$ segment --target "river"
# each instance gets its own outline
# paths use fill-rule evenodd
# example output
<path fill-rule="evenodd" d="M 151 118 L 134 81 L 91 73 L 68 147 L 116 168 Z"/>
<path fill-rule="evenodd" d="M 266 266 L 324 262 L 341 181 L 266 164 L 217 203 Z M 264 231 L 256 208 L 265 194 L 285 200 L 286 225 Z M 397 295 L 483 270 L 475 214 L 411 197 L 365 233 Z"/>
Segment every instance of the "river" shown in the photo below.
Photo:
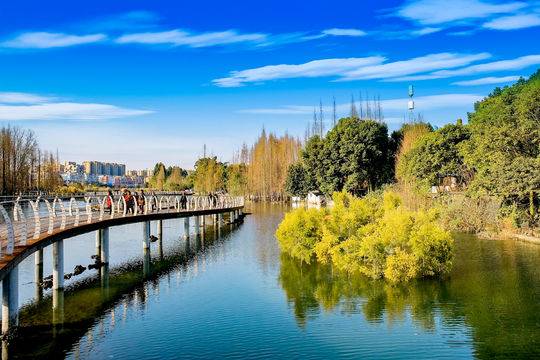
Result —
<path fill-rule="evenodd" d="M 280 253 L 274 233 L 287 208 L 277 205 L 257 204 L 248 209 L 251 213 L 239 226 L 227 226 L 218 233 L 209 226 L 203 239 L 183 239 L 183 219 L 164 221 L 164 240 L 162 252 L 152 243 L 149 267 L 145 265 L 141 242 L 142 229 L 139 223 L 110 229 L 110 270 L 105 282 L 95 269 L 67 282 L 62 320 L 53 322 L 50 290 L 39 303 L 34 300 L 33 257 L 20 264 L 20 331 L 8 344 L 11 358 L 127 359 L 160 358 L 299 358 L 308 359 L 351 358 L 373 359 L 494 358 L 540 358 L 540 246 L 517 241 L 483 240 L 464 235 L 456 235 L 456 258 L 451 276 L 443 280 L 425 280 L 398 287 L 359 277 L 345 277 L 335 273 L 327 266 L 301 264 Z M 78 264 L 88 264 L 94 251 L 94 234 L 88 234 L 65 241 L 66 272 Z M 50 274 L 50 249 L 45 252 L 45 275 Z"/>

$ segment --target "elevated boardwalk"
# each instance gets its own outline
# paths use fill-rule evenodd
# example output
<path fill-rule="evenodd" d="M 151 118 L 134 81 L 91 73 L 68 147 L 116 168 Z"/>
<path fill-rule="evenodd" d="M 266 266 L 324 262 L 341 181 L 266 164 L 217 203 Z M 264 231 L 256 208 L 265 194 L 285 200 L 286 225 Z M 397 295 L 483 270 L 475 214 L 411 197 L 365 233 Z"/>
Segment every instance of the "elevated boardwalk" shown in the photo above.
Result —
<path fill-rule="evenodd" d="M 141 197 L 145 200 L 143 205 L 127 204 L 123 197 L 115 199 L 107 195 L 64 199 L 52 198 L 21 199 L 0 203 L 0 239 L 0 278 L 3 287 L 2 308 L 2 334 L 7 333 L 11 325 L 17 324 L 18 290 L 18 275 L 17 265 L 30 255 L 35 254 L 36 274 L 36 284 L 43 282 L 43 248 L 53 244 L 53 308 L 54 306 L 54 295 L 63 289 L 64 272 L 63 267 L 63 240 L 82 234 L 96 231 L 96 241 L 100 249 L 100 260 L 107 265 L 109 261 L 109 227 L 134 223 L 144 223 L 141 239 L 144 251 L 150 248 L 150 221 L 158 221 L 158 237 L 161 242 L 162 235 L 162 219 L 184 218 L 184 231 L 189 235 L 189 219 L 194 218 L 196 235 L 204 225 L 206 216 L 212 215 L 212 222 L 218 226 L 223 224 L 223 215 L 228 213 L 230 221 L 236 221 L 240 215 L 244 206 L 244 199 L 240 197 L 221 196 L 217 197 L 184 195 L 168 193 Z"/>

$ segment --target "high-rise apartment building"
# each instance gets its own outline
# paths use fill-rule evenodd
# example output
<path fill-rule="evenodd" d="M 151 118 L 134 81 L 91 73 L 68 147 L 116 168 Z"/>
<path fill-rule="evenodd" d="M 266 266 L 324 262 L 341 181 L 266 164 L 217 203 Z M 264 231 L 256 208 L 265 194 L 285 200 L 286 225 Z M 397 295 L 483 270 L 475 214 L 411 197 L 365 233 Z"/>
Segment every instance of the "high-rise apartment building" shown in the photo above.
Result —
<path fill-rule="evenodd" d="M 124 176 L 126 168 L 124 164 L 111 163 L 107 163 L 95 161 L 84 161 L 83 164 L 84 172 L 89 175 L 101 175 L 120 176 Z"/>

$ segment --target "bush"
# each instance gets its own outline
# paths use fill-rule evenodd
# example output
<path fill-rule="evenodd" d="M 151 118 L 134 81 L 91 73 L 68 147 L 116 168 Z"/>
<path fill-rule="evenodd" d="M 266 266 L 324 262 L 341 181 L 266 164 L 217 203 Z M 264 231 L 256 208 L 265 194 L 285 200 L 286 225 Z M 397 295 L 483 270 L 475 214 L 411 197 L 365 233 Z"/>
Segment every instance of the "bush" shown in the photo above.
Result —
<path fill-rule="evenodd" d="M 322 237 L 321 224 L 324 212 L 316 209 L 307 209 L 300 208 L 286 214 L 275 235 L 278 237 L 281 250 L 306 263 L 310 263 L 315 253 L 314 248 L 316 243 L 320 242 Z"/>
<path fill-rule="evenodd" d="M 360 273 L 373 278 L 385 278 L 392 282 L 407 281 L 414 278 L 442 276 L 450 272 L 453 256 L 453 241 L 450 234 L 437 225 L 438 211 L 411 211 L 404 208 L 401 199 L 396 193 L 387 191 L 382 195 L 373 195 L 360 199 L 343 192 L 333 194 L 334 208 L 327 210 L 310 210 L 298 209 L 288 213 L 276 232 L 282 251 L 305 262 L 309 262 L 315 257 L 320 263 L 331 263 L 338 269 L 351 274 Z"/>

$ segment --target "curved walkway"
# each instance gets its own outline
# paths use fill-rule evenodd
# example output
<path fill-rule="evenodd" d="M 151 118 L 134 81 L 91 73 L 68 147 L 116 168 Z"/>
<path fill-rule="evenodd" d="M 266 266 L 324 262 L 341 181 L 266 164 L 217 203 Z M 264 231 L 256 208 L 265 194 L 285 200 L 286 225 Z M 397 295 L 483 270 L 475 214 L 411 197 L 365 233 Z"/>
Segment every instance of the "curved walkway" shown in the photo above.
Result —
<path fill-rule="evenodd" d="M 107 196 L 91 196 L 77 199 L 73 198 L 67 199 L 43 199 L 38 197 L 34 200 L 18 200 L 11 202 L 0 203 L 0 214 L 4 221 L 0 226 L 0 280 L 4 279 L 7 274 L 23 260 L 34 252 L 58 241 L 88 232 L 119 225 L 156 220 L 191 217 L 234 212 L 243 208 L 244 202 L 242 197 L 222 196 L 218 197 L 196 196 L 187 196 L 185 203 L 179 194 L 161 194 L 159 195 L 145 196 L 145 206 L 141 209 L 135 206 L 132 213 L 128 211 L 128 207 L 122 196 L 114 201 Z M 112 203 L 111 211 L 104 207 L 107 202 Z"/>

